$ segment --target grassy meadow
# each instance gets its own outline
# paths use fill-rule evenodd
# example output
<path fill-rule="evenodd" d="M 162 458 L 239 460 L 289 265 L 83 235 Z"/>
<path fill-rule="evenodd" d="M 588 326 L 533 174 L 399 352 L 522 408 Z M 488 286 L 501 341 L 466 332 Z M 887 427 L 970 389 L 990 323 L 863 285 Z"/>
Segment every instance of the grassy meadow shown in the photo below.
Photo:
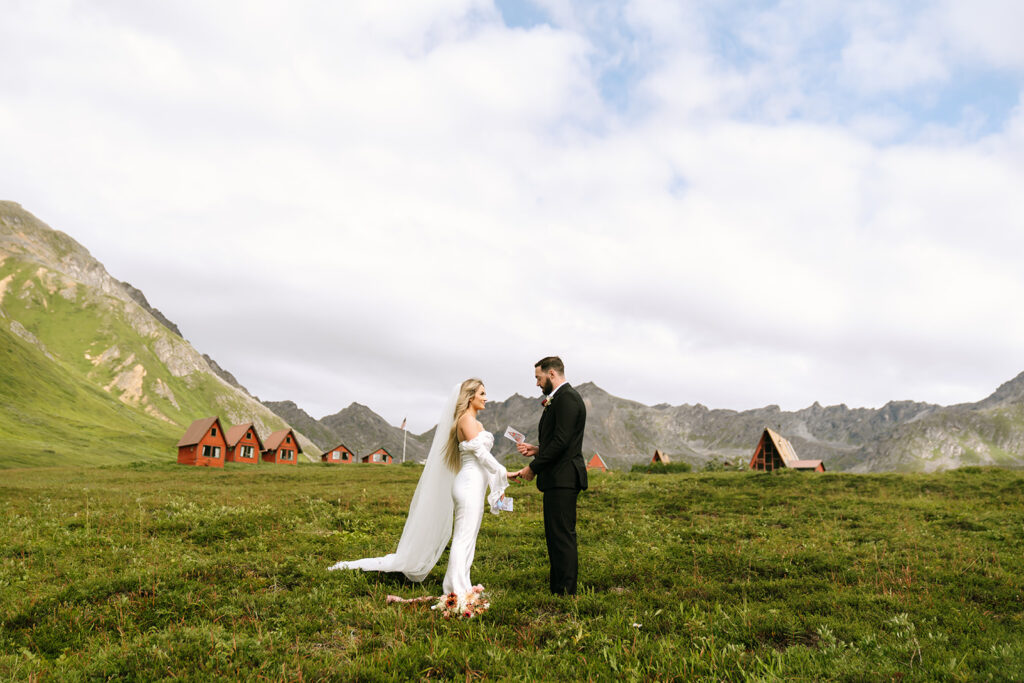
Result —
<path fill-rule="evenodd" d="M 532 485 L 515 485 L 516 513 L 484 517 L 472 579 L 487 586 L 493 607 L 477 620 L 446 620 L 425 605 L 385 605 L 389 592 L 408 597 L 440 593 L 446 556 L 423 584 L 411 584 L 399 576 L 325 571 L 336 560 L 390 553 L 398 539 L 419 467 L 229 465 L 224 471 L 146 463 L 92 468 L 7 469 L 0 475 L 0 680 L 335 680 L 482 679 L 609 680 L 1024 680 L 1024 472 L 976 468 L 932 475 L 692 473 L 595 475 L 580 503 L 581 592 L 575 599 L 548 596 L 540 495 Z"/>

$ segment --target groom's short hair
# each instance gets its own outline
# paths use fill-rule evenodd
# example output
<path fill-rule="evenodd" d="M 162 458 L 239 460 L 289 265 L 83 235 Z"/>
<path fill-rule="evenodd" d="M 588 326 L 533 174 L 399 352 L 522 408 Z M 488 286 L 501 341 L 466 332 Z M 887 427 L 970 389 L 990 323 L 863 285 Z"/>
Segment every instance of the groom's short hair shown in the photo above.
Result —
<path fill-rule="evenodd" d="M 535 367 L 539 367 L 541 371 L 545 373 L 553 369 L 560 375 L 564 376 L 564 365 L 561 359 L 556 356 L 548 356 L 535 363 Z"/>

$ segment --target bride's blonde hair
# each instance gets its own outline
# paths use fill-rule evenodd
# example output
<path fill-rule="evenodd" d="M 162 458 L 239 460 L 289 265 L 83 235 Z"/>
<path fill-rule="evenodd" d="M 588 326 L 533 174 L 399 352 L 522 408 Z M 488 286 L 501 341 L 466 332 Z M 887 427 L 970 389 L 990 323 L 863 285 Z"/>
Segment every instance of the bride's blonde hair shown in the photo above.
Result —
<path fill-rule="evenodd" d="M 475 378 L 471 378 L 466 380 L 461 384 L 459 394 L 454 411 L 454 419 L 445 450 L 444 462 L 453 472 L 458 472 L 461 467 L 461 457 L 459 452 L 458 425 L 460 419 L 468 410 L 471 402 L 477 391 L 483 384 L 482 380 Z"/>

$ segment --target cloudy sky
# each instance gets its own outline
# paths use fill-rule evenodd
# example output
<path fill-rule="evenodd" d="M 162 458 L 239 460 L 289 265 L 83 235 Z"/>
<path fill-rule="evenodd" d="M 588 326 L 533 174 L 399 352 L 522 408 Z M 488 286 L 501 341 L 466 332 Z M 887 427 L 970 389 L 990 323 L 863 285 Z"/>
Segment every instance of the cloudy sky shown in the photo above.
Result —
<path fill-rule="evenodd" d="M 771 404 L 794 410 L 814 403 L 877 407 L 894 398 L 949 403 L 979 400 L 1024 369 L 1024 106 L 1024 4 L 1016 0 L 881 1 L 551 0 L 279 1 L 0 0 L 0 193 L 85 245 L 114 276 L 139 286 L 201 352 L 208 353 L 262 399 L 293 400 L 318 418 L 358 401 L 417 433 L 430 427 L 448 387 L 469 375 L 483 376 L 492 398 L 535 393 L 532 362 L 547 354 L 563 355 L 571 382 L 593 381 L 613 394 L 641 401 L 745 409 Z"/>

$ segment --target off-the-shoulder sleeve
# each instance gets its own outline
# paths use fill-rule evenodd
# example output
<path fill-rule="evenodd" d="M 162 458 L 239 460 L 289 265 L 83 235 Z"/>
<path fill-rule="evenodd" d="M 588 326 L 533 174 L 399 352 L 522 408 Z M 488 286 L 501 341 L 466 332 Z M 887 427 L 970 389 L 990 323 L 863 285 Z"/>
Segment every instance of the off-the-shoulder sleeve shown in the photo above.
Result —
<path fill-rule="evenodd" d="M 502 498 L 504 491 L 508 486 L 507 471 L 493 456 L 483 442 L 479 440 L 473 440 L 468 444 L 484 470 L 489 488 L 487 498 L 491 512 L 495 515 L 499 514 L 498 501 Z"/>

